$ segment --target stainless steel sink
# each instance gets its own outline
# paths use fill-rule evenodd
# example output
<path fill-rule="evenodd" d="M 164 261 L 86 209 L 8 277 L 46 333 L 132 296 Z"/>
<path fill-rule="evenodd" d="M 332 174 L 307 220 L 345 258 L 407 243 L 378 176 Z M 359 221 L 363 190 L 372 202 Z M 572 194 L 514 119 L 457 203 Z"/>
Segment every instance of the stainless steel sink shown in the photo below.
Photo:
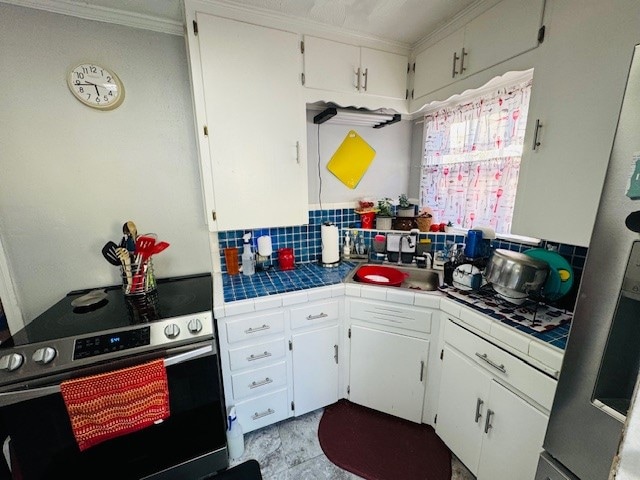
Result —
<path fill-rule="evenodd" d="M 355 283 L 363 285 L 381 286 L 388 288 L 397 288 L 428 291 L 435 291 L 443 282 L 443 272 L 438 270 L 428 269 L 423 269 L 412 266 L 389 264 L 380 265 L 376 264 L 365 263 L 357 266 L 345 279 L 345 283 Z M 396 269 L 408 275 L 401 285 L 395 287 L 391 287 L 384 285 L 359 281 L 356 277 L 358 269 L 365 266 L 383 266 Z"/>

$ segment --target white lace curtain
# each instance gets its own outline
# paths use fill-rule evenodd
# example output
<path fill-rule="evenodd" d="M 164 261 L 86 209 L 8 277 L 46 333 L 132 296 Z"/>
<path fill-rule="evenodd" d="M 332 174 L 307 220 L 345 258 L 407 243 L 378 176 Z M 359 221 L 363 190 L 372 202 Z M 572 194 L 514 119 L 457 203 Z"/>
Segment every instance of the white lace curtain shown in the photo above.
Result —
<path fill-rule="evenodd" d="M 455 227 L 470 228 L 477 226 L 489 226 L 499 233 L 509 233 L 511 226 L 531 89 L 531 80 L 527 80 L 431 113 L 425 116 L 425 141 L 421 177 L 421 207 L 430 207 L 436 223 L 451 222 Z"/>

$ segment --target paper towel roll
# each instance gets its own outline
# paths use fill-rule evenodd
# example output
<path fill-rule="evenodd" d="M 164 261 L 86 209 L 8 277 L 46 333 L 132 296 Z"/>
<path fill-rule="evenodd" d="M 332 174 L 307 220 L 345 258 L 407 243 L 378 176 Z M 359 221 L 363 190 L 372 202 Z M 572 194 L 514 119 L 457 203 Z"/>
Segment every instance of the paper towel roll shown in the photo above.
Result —
<path fill-rule="evenodd" d="M 322 255 L 322 264 L 332 264 L 338 262 L 340 258 L 339 253 L 339 239 L 337 226 L 330 224 L 323 224 L 321 227 Z"/>
<path fill-rule="evenodd" d="M 272 255 L 273 251 L 272 246 L 271 237 L 267 235 L 263 236 L 260 236 L 257 241 L 258 245 L 258 251 L 259 255 L 266 257 Z"/>

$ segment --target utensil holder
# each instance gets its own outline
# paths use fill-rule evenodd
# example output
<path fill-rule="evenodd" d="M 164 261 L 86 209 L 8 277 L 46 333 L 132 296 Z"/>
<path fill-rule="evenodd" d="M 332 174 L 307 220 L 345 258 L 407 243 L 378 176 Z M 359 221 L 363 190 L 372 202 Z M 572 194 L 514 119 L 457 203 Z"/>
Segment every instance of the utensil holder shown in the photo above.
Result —
<path fill-rule="evenodd" d="M 144 295 L 156 290 L 156 281 L 153 266 L 151 259 L 148 259 L 141 262 L 134 262 L 121 266 L 122 284 L 123 291 L 125 295 Z"/>

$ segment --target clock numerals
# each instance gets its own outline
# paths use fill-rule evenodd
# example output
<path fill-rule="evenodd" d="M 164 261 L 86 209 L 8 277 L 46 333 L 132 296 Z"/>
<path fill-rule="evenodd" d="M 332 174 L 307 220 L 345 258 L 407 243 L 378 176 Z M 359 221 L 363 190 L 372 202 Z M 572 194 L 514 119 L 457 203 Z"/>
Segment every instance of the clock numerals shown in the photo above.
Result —
<path fill-rule="evenodd" d="M 91 64 L 81 64 L 70 71 L 67 82 L 69 87 L 79 101 L 88 106 L 104 110 L 108 110 L 116 107 L 122 103 L 124 96 L 124 90 L 122 84 L 116 75 L 103 67 Z"/>

